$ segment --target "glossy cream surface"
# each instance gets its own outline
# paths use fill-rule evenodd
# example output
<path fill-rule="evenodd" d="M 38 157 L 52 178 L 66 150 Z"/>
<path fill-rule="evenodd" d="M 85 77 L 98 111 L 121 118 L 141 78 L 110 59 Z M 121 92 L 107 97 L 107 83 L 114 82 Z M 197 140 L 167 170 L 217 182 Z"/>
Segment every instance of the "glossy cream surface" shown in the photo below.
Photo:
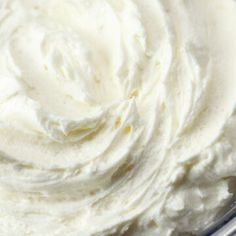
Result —
<path fill-rule="evenodd" d="M 236 3 L 231 0 L 41 0 L 0 0 L 0 236 L 120 236 L 174 236 L 196 231 L 210 223 L 218 211 L 231 196 L 228 185 L 230 177 L 236 173 L 236 23 Z"/>

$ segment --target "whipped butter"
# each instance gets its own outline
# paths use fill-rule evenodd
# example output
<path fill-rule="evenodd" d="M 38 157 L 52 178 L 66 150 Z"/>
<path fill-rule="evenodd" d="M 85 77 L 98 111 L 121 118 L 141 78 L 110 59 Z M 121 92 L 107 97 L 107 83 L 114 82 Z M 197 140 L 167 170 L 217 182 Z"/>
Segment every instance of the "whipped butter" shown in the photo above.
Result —
<path fill-rule="evenodd" d="M 221 207 L 225 205 L 230 197 L 229 179 L 236 174 L 236 117 L 235 112 L 236 92 L 236 3 L 232 0 L 44 0 L 0 0 L 0 236 L 119 236 L 159 236 L 182 235 L 199 230 L 211 222 Z"/>

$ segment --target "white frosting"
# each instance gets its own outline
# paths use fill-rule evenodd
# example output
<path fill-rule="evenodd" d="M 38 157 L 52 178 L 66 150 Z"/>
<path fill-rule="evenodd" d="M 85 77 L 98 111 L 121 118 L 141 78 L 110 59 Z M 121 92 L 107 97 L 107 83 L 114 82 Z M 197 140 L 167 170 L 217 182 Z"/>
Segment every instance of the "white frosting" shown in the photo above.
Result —
<path fill-rule="evenodd" d="M 231 196 L 228 185 L 230 177 L 236 174 L 236 119 L 234 115 L 236 98 L 236 3 L 232 0 L 89 0 L 0 0 L 0 7 L 0 236 L 102 236 L 115 235 L 138 236 L 154 236 L 182 235 L 186 232 L 193 232 L 207 225 Z"/>

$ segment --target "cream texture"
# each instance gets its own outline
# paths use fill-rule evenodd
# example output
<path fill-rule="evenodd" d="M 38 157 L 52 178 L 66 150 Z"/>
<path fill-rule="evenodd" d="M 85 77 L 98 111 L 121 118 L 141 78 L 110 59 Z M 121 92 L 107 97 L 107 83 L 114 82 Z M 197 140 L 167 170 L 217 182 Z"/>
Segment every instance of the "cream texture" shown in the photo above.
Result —
<path fill-rule="evenodd" d="M 181 235 L 198 230 L 211 222 L 218 211 L 230 199 L 229 179 L 236 174 L 236 118 L 235 113 L 236 89 L 236 3 L 232 0 L 0 0 L 0 236 L 105 236 L 111 235 L 140 236 L 160 236 Z"/>

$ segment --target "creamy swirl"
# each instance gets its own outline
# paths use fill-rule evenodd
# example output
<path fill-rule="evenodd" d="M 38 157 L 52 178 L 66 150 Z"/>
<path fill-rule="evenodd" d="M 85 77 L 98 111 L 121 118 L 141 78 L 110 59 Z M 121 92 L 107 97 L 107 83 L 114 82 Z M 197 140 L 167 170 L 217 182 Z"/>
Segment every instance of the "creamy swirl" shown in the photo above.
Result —
<path fill-rule="evenodd" d="M 138 236 L 154 236 L 182 235 L 188 232 L 194 232 L 211 222 L 216 213 L 230 197 L 229 180 L 236 172 L 236 119 L 234 114 L 236 98 L 236 3 L 232 0 L 147 0 L 1 0 L 0 5 L 0 207 L 0 235 L 5 236 L 102 236 L 115 235 Z"/>

